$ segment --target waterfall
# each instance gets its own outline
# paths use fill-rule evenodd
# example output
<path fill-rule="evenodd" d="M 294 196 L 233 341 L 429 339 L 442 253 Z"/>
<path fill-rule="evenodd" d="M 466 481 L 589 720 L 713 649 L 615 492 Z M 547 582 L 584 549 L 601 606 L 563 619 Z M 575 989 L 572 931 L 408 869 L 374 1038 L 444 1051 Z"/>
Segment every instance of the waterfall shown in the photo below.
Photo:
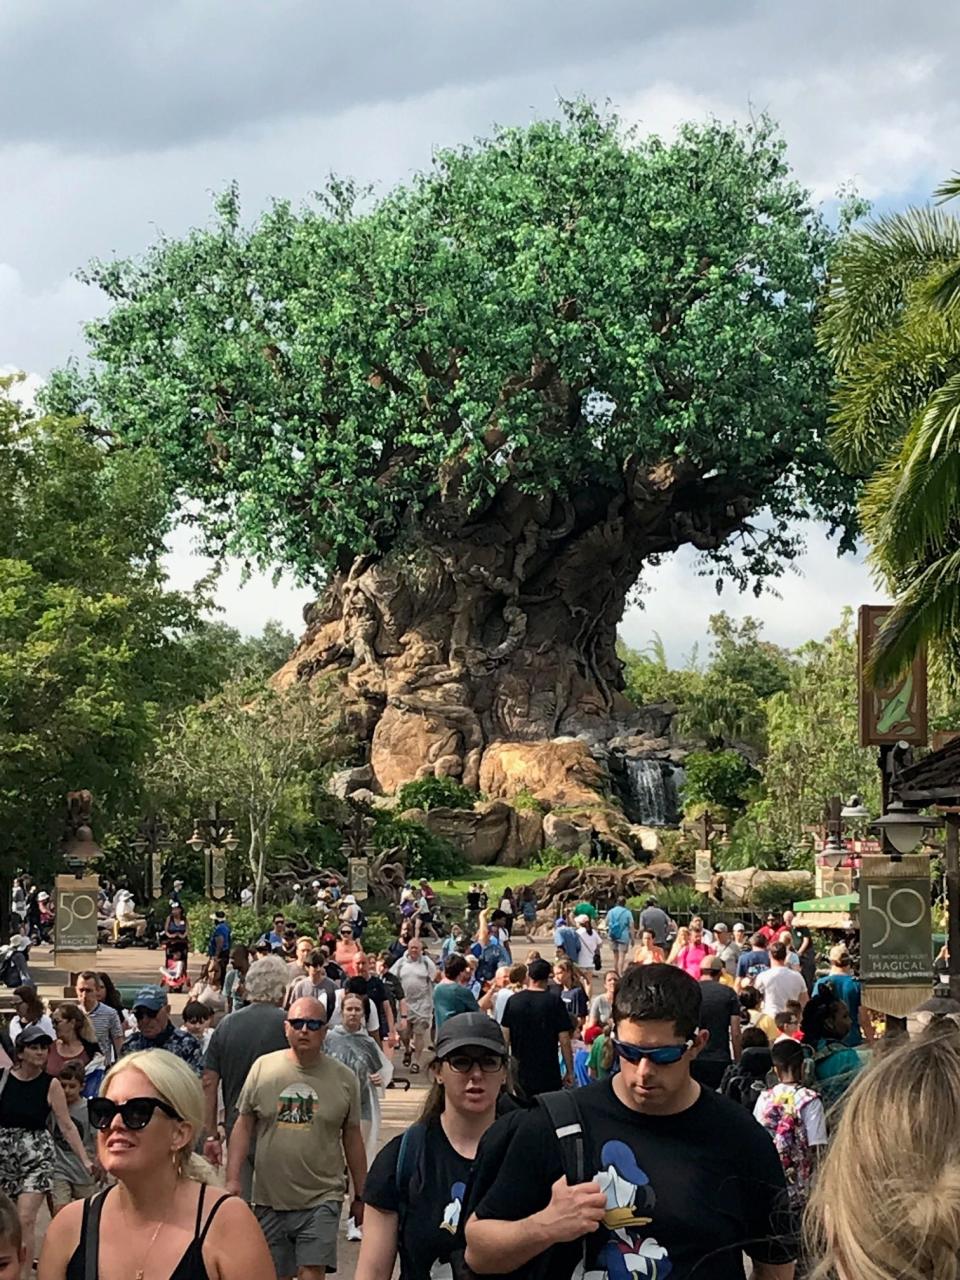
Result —
<path fill-rule="evenodd" d="M 627 758 L 624 762 L 627 786 L 627 814 L 633 821 L 650 826 L 664 826 L 676 820 L 676 800 L 675 789 L 671 784 L 673 780 L 665 777 L 664 765 L 660 760 Z"/>

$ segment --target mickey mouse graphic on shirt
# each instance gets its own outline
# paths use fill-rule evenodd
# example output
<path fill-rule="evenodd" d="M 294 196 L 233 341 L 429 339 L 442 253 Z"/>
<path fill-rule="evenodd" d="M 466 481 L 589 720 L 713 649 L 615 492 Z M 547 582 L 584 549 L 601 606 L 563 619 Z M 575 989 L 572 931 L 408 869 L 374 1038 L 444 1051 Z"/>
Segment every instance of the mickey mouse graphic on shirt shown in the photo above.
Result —
<path fill-rule="evenodd" d="M 664 1280 L 673 1270 L 666 1249 L 642 1229 L 650 1225 L 656 1198 L 647 1176 L 639 1166 L 631 1148 L 621 1141 L 613 1140 L 605 1143 L 601 1150 L 601 1169 L 593 1179 L 606 1194 L 607 1209 L 602 1221 L 609 1234 L 596 1253 L 591 1267 L 585 1270 L 581 1262 L 573 1273 L 570 1280 L 633 1280 L 639 1276 L 649 1280 Z"/>

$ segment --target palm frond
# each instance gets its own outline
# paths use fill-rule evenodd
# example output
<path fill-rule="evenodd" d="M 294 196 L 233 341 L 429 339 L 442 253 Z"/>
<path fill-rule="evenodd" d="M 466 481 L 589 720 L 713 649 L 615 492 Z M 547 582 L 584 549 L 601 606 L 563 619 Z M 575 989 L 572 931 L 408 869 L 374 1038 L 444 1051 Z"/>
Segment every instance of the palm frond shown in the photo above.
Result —
<path fill-rule="evenodd" d="M 906 669 L 922 646 L 933 642 L 950 643 L 960 635 L 960 548 L 927 567 L 898 598 L 879 635 L 868 665 L 868 677 L 875 686 L 881 686 L 893 680 Z"/>
<path fill-rule="evenodd" d="M 897 461 L 900 474 L 885 511 L 874 530 L 877 548 L 894 564 L 904 564 L 944 552 L 953 545 L 960 515 L 960 374 L 954 374 L 932 397 L 916 418 Z"/>
<path fill-rule="evenodd" d="M 898 325 L 880 334 L 859 349 L 857 362 L 838 374 L 835 384 L 830 447 L 845 470 L 866 473 L 898 447 L 909 429 L 910 423 L 939 387 L 960 350 L 960 329 L 953 318 L 931 310 L 927 304 L 915 300 L 903 311 Z"/>
<path fill-rule="evenodd" d="M 960 310 L 960 260 L 942 273 L 935 275 L 923 288 L 931 306 L 946 312 Z"/>
<path fill-rule="evenodd" d="M 831 276 L 819 338 L 837 369 L 842 372 L 856 359 L 860 348 L 896 322 L 913 285 L 952 265 L 960 256 L 960 221 L 937 206 L 925 206 L 886 216 L 852 232 L 844 241 L 831 266 Z"/>
<path fill-rule="evenodd" d="M 935 196 L 942 202 L 960 196 L 960 174 L 955 171 L 954 176 L 944 181 L 934 192 Z"/>

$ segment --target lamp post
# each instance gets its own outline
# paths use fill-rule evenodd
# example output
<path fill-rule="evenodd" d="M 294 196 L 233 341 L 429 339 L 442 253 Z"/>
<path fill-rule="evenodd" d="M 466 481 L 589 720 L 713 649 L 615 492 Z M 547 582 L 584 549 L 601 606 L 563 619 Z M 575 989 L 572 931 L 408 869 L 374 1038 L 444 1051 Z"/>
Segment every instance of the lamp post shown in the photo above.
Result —
<path fill-rule="evenodd" d="M 162 897 L 162 872 L 163 852 L 171 847 L 173 842 L 169 824 L 156 814 L 149 814 L 143 818 L 138 827 L 137 834 L 129 841 L 131 849 L 144 859 L 143 869 L 145 894 L 155 899 Z"/>
<path fill-rule="evenodd" d="M 238 837 L 234 834 L 235 820 L 221 815 L 219 801 L 211 804 L 208 817 L 194 819 L 194 831 L 186 842 L 196 853 L 205 852 L 205 896 L 221 901 L 226 895 L 225 857 L 227 852 L 236 849 L 239 843 Z"/>
<path fill-rule="evenodd" d="M 351 806 L 353 810 L 352 816 L 343 828 L 344 834 L 341 850 L 347 861 L 348 869 L 348 883 L 350 891 L 356 898 L 365 899 L 368 895 L 368 883 L 369 861 L 373 851 L 372 836 L 374 820 L 356 806 Z"/>

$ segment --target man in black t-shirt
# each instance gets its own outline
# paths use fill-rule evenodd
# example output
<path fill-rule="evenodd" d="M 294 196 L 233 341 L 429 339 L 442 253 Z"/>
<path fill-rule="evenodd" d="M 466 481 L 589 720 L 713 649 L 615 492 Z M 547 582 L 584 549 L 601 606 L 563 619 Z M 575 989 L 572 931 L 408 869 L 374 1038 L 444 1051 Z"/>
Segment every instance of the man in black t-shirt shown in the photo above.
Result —
<path fill-rule="evenodd" d="M 511 1053 L 517 1064 L 520 1086 L 527 1099 L 532 1100 L 537 1094 L 558 1090 L 562 1083 L 569 1086 L 573 1084 L 573 1072 L 571 1042 L 571 1019 L 562 1001 L 546 988 L 552 971 L 549 964 L 541 959 L 529 963 L 526 989 L 515 993 L 505 1004 L 502 1020 L 502 1027 Z M 563 1055 L 567 1073 L 561 1082 L 558 1053 Z"/>
<path fill-rule="evenodd" d="M 753 1280 L 793 1280 L 795 1255 L 783 1171 L 771 1138 L 746 1110 L 694 1081 L 689 1068 L 708 1040 L 700 1025 L 701 985 L 673 965 L 631 966 L 623 976 L 614 1003 L 614 1045 L 620 1071 L 573 1094 L 583 1134 L 585 1167 L 592 1181 L 569 1185 L 559 1141 L 545 1109 L 536 1107 L 521 1120 L 505 1152 L 496 1149 L 496 1125 L 482 1142 L 475 1168 L 476 1193 L 466 1229 L 466 1262 L 477 1274 L 549 1275 L 550 1280 L 622 1280 L 669 1275 L 672 1280 L 744 1280 L 743 1255 L 753 1258 Z"/>
<path fill-rule="evenodd" d="M 720 981 L 725 968 L 720 956 L 705 956 L 700 964 L 702 1005 L 699 1021 L 701 1030 L 708 1033 L 707 1043 L 691 1065 L 691 1074 L 699 1083 L 713 1089 L 719 1088 L 724 1073 L 732 1060 L 739 1060 L 741 1050 L 740 1003 L 733 988 Z"/>

